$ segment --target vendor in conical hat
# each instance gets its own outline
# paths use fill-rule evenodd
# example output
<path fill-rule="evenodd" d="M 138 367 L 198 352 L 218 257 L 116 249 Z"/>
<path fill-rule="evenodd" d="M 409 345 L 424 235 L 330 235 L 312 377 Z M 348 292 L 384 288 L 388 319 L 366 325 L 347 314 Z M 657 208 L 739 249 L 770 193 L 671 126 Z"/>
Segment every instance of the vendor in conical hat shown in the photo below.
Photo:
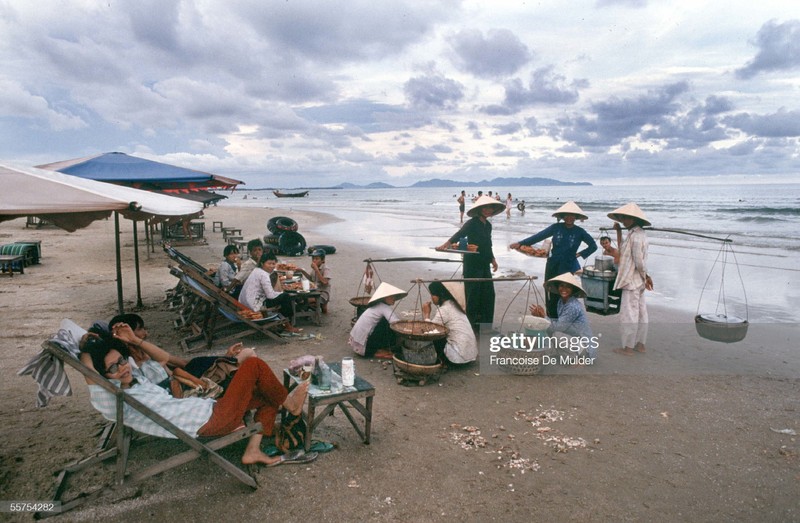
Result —
<path fill-rule="evenodd" d="M 651 225 L 643 211 L 634 203 L 629 203 L 609 213 L 608 217 L 615 221 L 614 227 L 616 231 L 619 248 L 619 261 L 614 289 L 622 289 L 619 317 L 622 328 L 622 347 L 613 351 L 627 356 L 646 352 L 646 342 L 649 319 L 646 306 L 645 291 L 653 289 L 653 282 L 647 271 L 648 239 L 642 227 Z M 620 223 L 629 231 L 623 243 Z"/>
<path fill-rule="evenodd" d="M 441 250 L 450 249 L 452 244 L 459 242 L 462 238 L 466 238 L 471 254 L 464 254 L 463 267 L 463 278 L 484 278 L 488 280 L 492 279 L 492 273 L 497 271 L 498 265 L 492 250 L 492 227 L 489 218 L 505 211 L 505 205 L 491 197 L 481 196 L 475 202 L 467 214 L 470 218 L 457 232 L 436 249 Z M 469 282 L 465 283 L 466 305 L 466 314 L 475 330 L 482 323 L 492 324 L 494 318 L 495 296 L 493 282 L 489 281 Z"/>
<path fill-rule="evenodd" d="M 586 294 L 582 287 L 580 279 L 569 271 L 546 281 L 545 285 L 551 293 L 558 296 L 558 318 L 552 319 L 547 331 L 549 335 L 558 332 L 571 336 L 579 338 L 579 342 L 571 345 L 579 349 L 572 351 L 577 353 L 585 350 L 589 358 L 595 358 L 597 354 L 598 342 L 593 337 L 592 330 L 581 298 L 585 298 Z M 530 309 L 531 314 L 535 316 L 541 316 L 533 304 Z"/>
<path fill-rule="evenodd" d="M 350 337 L 348 342 L 355 352 L 362 356 L 392 359 L 392 351 L 396 344 L 396 335 L 389 326 L 401 319 L 393 311 L 396 301 L 407 296 L 407 292 L 383 281 L 376 290 L 367 305 L 367 309 L 360 316 L 351 330 Z"/>
<path fill-rule="evenodd" d="M 578 261 L 578 257 L 585 259 L 597 250 L 597 245 L 592 236 L 579 226 L 575 225 L 576 220 L 588 220 L 588 217 L 575 202 L 569 200 L 551 215 L 557 219 L 556 223 L 525 239 L 510 245 L 510 249 L 518 249 L 523 245 L 529 246 L 542 241 L 548 238 L 552 238 L 552 246 L 546 263 L 544 276 L 546 281 L 564 273 L 574 273 L 580 269 L 581 265 Z M 546 304 L 548 317 L 553 319 L 558 317 L 557 306 L 559 298 L 557 294 L 548 292 Z M 579 251 L 581 244 L 587 245 L 584 249 Z"/>
<path fill-rule="evenodd" d="M 473 329 L 465 313 L 466 300 L 463 282 L 441 282 L 435 281 L 429 284 L 428 289 L 431 295 L 431 301 L 422 304 L 423 319 L 443 324 L 448 330 L 447 339 L 434 340 L 434 345 L 440 357 L 450 363 L 457 364 L 464 364 L 474 361 L 478 355 L 477 343 Z M 438 310 L 433 313 L 432 304 L 437 305 Z"/>

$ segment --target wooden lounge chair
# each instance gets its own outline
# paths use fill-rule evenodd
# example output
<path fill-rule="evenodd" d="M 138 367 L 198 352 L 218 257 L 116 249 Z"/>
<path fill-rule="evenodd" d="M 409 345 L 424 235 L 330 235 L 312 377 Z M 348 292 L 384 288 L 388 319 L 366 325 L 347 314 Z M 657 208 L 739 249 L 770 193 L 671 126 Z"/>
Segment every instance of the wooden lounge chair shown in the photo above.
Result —
<path fill-rule="evenodd" d="M 219 288 L 190 266 L 181 266 L 181 278 L 189 290 L 205 302 L 204 314 L 198 329 L 198 333 L 183 339 L 181 344 L 185 352 L 193 352 L 199 350 L 209 350 L 214 343 L 227 343 L 236 339 L 253 334 L 261 334 L 283 343 L 287 342 L 275 332 L 276 328 L 285 323 L 286 319 L 281 314 L 273 314 L 262 319 L 255 320 L 242 316 L 241 311 L 251 311 L 229 294 Z"/>
<path fill-rule="evenodd" d="M 109 492 L 131 486 L 150 477 L 184 464 L 203 456 L 226 472 L 254 490 L 258 487 L 255 476 L 243 470 L 220 455 L 216 451 L 255 434 L 263 429 L 260 423 L 252 422 L 232 433 L 215 439 L 195 439 L 128 394 L 54 342 L 48 341 L 43 344 L 43 349 L 49 354 L 75 369 L 90 380 L 115 396 L 117 404 L 116 436 L 108 440 L 107 444 L 90 455 L 64 468 L 57 476 L 53 500 L 61 503 L 60 514 Z M 127 405 L 165 429 L 186 445 L 189 449 L 139 470 L 130 470 L 131 460 L 129 454 L 134 431 L 125 426 L 123 403 Z M 93 467 L 111 458 L 116 458 L 116 472 L 114 480 L 90 492 L 82 493 L 67 500 L 61 499 L 66 491 L 70 475 Z M 60 512 L 44 512 L 36 514 L 37 519 L 54 515 Z"/>

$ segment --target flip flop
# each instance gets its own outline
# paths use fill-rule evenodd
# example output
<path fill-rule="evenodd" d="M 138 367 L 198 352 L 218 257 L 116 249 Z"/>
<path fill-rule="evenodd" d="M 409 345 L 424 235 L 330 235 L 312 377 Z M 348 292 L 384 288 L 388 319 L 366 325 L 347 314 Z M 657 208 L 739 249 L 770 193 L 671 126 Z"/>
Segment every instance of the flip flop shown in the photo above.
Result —
<path fill-rule="evenodd" d="M 317 452 L 310 452 L 306 453 L 303 449 L 299 449 L 287 453 L 280 456 L 278 461 L 277 461 L 267 466 L 269 467 L 273 467 L 285 464 L 301 464 L 313 462 L 318 456 Z"/>
<path fill-rule="evenodd" d="M 393 354 L 391 351 L 384 349 L 379 349 L 373 356 L 373 358 L 378 359 L 382 359 L 389 360 L 393 359 Z"/>

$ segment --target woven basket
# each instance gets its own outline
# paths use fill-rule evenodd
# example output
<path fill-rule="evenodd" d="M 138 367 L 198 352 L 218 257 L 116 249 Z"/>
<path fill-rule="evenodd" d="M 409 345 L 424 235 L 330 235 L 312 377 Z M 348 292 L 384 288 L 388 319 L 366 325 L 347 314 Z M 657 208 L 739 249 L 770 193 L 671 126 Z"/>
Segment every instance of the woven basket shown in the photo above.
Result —
<path fill-rule="evenodd" d="M 521 361 L 504 365 L 498 365 L 502 370 L 511 374 L 518 375 L 534 375 L 540 373 L 543 367 L 542 362 L 542 357 L 547 352 L 544 350 L 535 350 L 530 352 L 516 349 L 505 349 L 501 348 L 497 355 L 500 358 L 504 358 L 527 359 L 531 361 Z M 537 360 L 535 364 L 531 360 Z"/>
<path fill-rule="evenodd" d="M 403 358 L 408 363 L 420 365 L 432 365 L 436 363 L 438 358 L 433 342 L 428 340 L 420 341 L 418 340 L 404 339 L 401 347 Z"/>
<path fill-rule="evenodd" d="M 446 338 L 449 331 L 444 325 L 437 323 L 426 321 L 408 321 L 404 320 L 393 323 L 390 326 L 400 339 L 405 339 L 423 341 L 432 341 L 438 339 Z"/>

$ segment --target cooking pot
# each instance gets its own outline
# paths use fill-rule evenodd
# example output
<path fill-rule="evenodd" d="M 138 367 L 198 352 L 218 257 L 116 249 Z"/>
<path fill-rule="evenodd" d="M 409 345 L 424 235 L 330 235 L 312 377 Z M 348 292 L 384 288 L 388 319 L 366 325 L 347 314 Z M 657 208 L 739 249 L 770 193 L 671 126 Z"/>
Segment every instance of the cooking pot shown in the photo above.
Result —
<path fill-rule="evenodd" d="M 595 256 L 594 266 L 594 270 L 599 271 L 614 270 L 613 256 L 601 255 Z"/>

